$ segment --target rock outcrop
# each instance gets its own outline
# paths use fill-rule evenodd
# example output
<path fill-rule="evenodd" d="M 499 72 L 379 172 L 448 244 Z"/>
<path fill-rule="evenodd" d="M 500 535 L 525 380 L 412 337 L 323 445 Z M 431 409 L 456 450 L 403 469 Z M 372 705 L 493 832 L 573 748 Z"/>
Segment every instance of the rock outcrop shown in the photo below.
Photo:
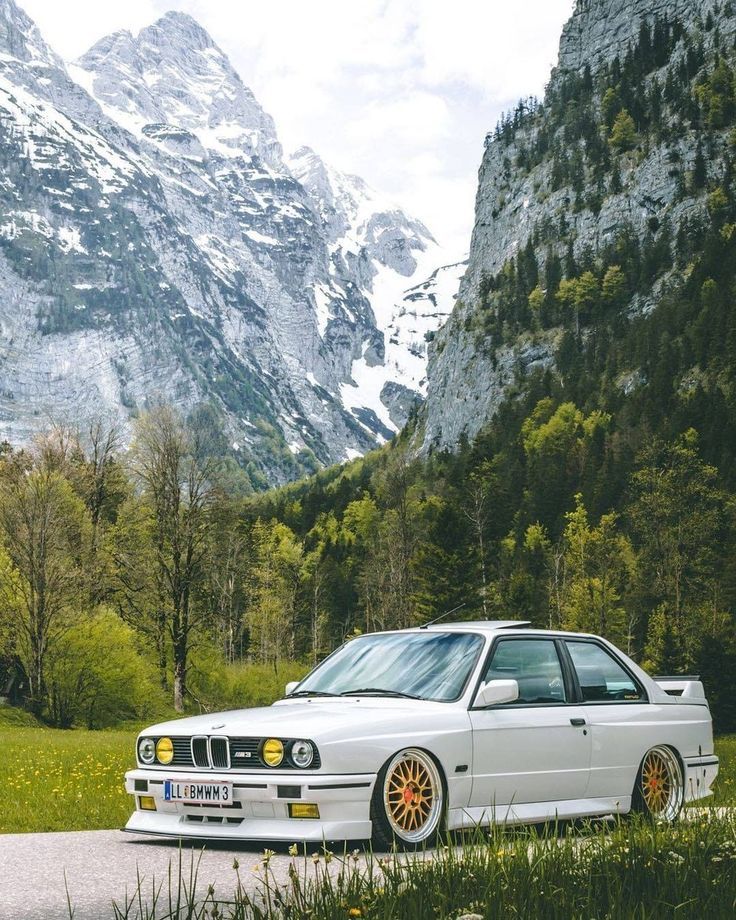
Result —
<path fill-rule="evenodd" d="M 544 270 L 548 259 L 587 261 L 612 246 L 624 230 L 641 242 L 675 240 L 680 230 L 708 217 L 705 182 L 695 188 L 689 177 L 697 170 L 703 125 L 677 110 L 667 95 L 670 83 L 678 85 L 698 62 L 712 60 L 717 47 L 732 53 L 736 22 L 732 4 L 701 0 L 578 0 L 561 37 L 559 59 L 542 104 L 527 100 L 487 138 L 480 170 L 469 262 L 451 318 L 435 337 L 430 353 L 428 393 L 421 435 L 423 451 L 454 448 L 463 435 L 471 439 L 489 422 L 516 385 L 537 368 L 554 370 L 561 329 L 528 322 L 527 329 L 487 331 L 488 315 L 498 311 L 487 291 L 494 277 L 527 249 L 533 256 L 544 289 Z M 602 109 L 607 87 L 614 91 L 616 80 L 610 69 L 638 56 L 648 61 L 641 91 L 648 99 L 653 92 L 662 108 L 657 125 L 635 139 L 631 151 L 614 149 Z M 708 134 L 708 174 L 715 177 L 730 153 L 729 132 L 715 126 Z M 651 310 L 668 283 L 665 271 L 644 295 L 637 291 L 622 308 L 625 313 Z M 581 129 L 574 113 L 584 109 L 587 122 Z"/>

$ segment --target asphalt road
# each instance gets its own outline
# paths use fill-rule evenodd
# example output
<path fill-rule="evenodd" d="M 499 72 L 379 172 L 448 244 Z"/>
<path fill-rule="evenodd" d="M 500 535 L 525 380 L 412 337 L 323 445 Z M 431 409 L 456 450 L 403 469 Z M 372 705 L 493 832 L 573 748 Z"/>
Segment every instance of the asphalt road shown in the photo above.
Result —
<path fill-rule="evenodd" d="M 150 895 L 153 884 L 163 882 L 166 891 L 170 863 L 175 875 L 178 871 L 179 851 L 178 843 L 133 836 L 119 831 L 95 831 L 89 832 L 0 835 L 0 920 L 62 920 L 69 917 L 67 902 L 67 885 L 76 920 L 113 920 L 112 901 L 122 905 L 136 890 L 138 872 L 143 880 L 143 890 Z M 263 845 L 208 844 L 205 848 L 201 844 L 182 846 L 182 862 L 185 875 L 189 874 L 192 854 L 199 859 L 199 889 L 204 896 L 208 885 L 214 884 L 216 894 L 224 898 L 231 896 L 237 883 L 232 861 L 239 860 L 242 886 L 254 893 L 258 885 L 258 876 L 253 870 L 263 853 Z M 291 859 L 283 846 L 272 859 L 270 867 L 277 881 L 286 883 Z"/>

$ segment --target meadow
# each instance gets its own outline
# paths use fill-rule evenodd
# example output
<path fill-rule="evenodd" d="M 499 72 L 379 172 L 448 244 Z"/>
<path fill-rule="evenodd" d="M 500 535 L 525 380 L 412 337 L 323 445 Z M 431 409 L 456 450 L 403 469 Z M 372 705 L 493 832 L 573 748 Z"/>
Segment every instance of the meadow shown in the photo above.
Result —
<path fill-rule="evenodd" d="M 62 730 L 14 725 L 0 722 L 0 833 L 87 830 L 122 827 L 130 814 L 130 798 L 123 789 L 122 776 L 132 763 L 136 730 L 106 731 Z"/>

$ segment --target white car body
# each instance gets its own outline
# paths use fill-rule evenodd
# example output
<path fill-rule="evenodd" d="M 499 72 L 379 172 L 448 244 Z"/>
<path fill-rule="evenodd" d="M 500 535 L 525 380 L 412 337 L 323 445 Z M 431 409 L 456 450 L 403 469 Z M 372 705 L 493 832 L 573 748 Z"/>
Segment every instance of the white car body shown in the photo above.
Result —
<path fill-rule="evenodd" d="M 175 765 L 140 765 L 125 775 L 126 790 L 135 797 L 136 808 L 125 829 L 134 833 L 193 838 L 246 839 L 281 842 L 368 839 L 372 836 L 371 799 L 379 773 L 397 752 L 410 748 L 428 752 L 440 768 L 445 786 L 445 827 L 450 830 L 494 823 L 528 823 L 630 812 L 637 777 L 645 754 L 659 744 L 674 751 L 681 764 L 686 802 L 709 796 L 717 771 L 710 712 L 700 684 L 695 679 L 657 681 L 605 640 L 593 636 L 528 629 L 524 623 L 488 622 L 429 626 L 429 631 L 442 633 L 469 632 L 482 636 L 483 648 L 459 699 L 449 702 L 368 696 L 283 699 L 270 706 L 174 720 L 148 728 L 139 738 L 172 737 L 186 761 L 186 743 L 193 735 L 228 739 L 230 769 Z M 558 705 L 508 704 L 477 708 L 477 695 L 495 642 L 524 638 L 586 641 L 606 649 L 642 688 L 644 699 L 597 703 L 575 700 Z M 259 761 L 256 748 L 241 754 L 232 739 L 267 739 L 310 739 L 318 751 L 319 765 L 307 769 L 268 767 Z M 164 801 L 164 780 L 183 783 L 232 783 L 232 802 L 226 806 Z M 320 819 L 289 817 L 292 803 L 316 803 Z M 141 808 L 141 796 L 148 797 L 148 809 Z"/>

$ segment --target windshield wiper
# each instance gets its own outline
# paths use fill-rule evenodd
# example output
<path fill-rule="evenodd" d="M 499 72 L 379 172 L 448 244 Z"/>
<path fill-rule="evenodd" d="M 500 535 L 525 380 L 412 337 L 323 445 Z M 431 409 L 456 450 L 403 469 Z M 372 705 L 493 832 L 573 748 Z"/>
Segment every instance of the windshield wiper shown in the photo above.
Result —
<path fill-rule="evenodd" d="M 398 691 L 369 687 L 344 691 L 339 696 L 360 695 L 381 695 L 400 698 L 404 698 L 416 700 L 422 700 L 426 698 Z"/>
<path fill-rule="evenodd" d="M 316 690 L 298 690 L 289 694 L 286 698 L 305 697 L 311 696 L 322 697 L 335 697 L 341 695 L 339 694 Z"/>

